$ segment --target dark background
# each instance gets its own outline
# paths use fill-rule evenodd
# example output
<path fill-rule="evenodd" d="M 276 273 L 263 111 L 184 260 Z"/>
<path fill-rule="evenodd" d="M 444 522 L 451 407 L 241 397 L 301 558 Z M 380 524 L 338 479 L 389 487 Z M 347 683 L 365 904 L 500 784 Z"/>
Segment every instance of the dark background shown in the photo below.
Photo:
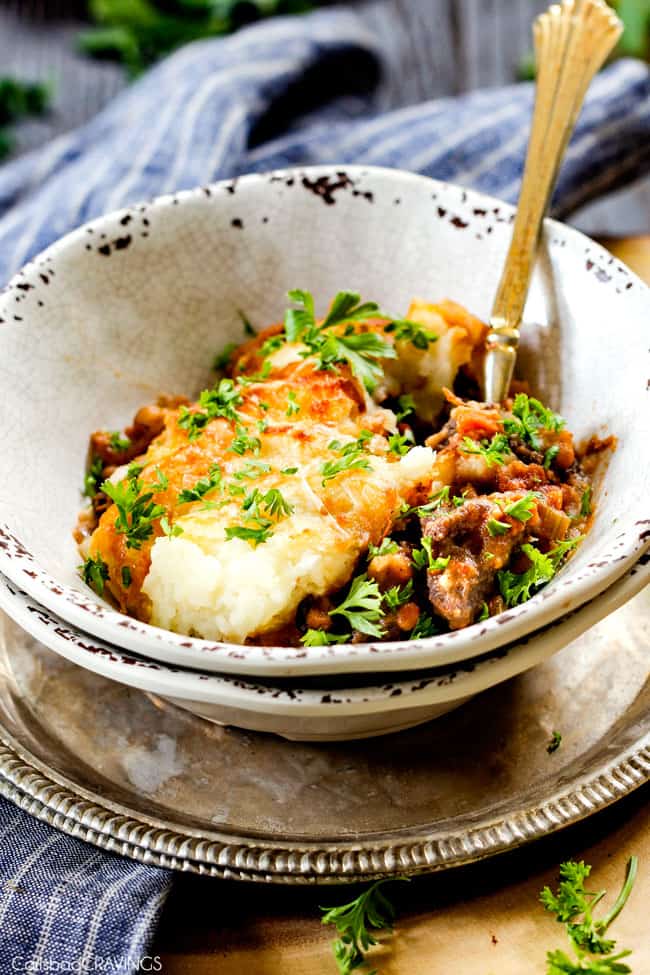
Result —
<path fill-rule="evenodd" d="M 533 17 L 548 5 L 549 0 L 369 0 L 393 6 L 399 12 L 402 27 L 400 72 L 386 98 L 386 108 L 394 107 L 475 88 L 513 83 L 520 60 L 530 51 L 530 27 Z M 92 60 L 76 52 L 75 39 L 84 21 L 86 0 L 0 0 L 0 75 L 55 82 L 54 109 L 44 120 L 23 122 L 18 129 L 18 152 L 34 149 L 58 133 L 81 124 L 108 102 L 128 82 L 123 67 L 111 62 Z M 650 179 L 641 186 L 591 206 L 571 221 L 592 235 L 643 234 L 650 230 Z M 369 3 L 356 2 L 365 17 Z"/>

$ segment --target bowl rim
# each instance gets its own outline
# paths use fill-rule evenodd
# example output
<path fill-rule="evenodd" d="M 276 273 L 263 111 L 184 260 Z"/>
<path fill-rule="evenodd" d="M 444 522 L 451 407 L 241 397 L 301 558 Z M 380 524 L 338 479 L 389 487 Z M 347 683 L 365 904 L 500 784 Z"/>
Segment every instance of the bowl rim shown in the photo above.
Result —
<path fill-rule="evenodd" d="M 526 603 L 464 629 L 421 640 L 337 645 L 326 647 L 297 648 L 231 644 L 191 637 L 136 620 L 123 614 L 98 597 L 80 581 L 78 588 L 60 582 L 44 570 L 7 524 L 0 523 L 0 571 L 33 598 L 77 628 L 151 658 L 179 665 L 243 674 L 278 675 L 360 672 L 367 670 L 421 669 L 425 660 L 428 667 L 458 662 L 511 643 L 601 593 L 625 572 L 650 545 L 650 518 L 630 522 L 616 537 L 613 548 L 569 577 L 560 576 Z M 249 174 L 237 178 L 237 193 L 266 184 L 281 183 L 283 179 L 346 173 L 356 181 L 366 176 L 388 179 L 393 185 L 419 186 L 427 193 L 458 193 L 468 207 L 499 205 L 503 213 L 513 216 L 516 207 L 489 195 L 454 184 L 397 169 L 356 165 L 328 164 Z M 0 299 L 0 323 L 7 297 L 44 260 L 52 261 L 84 239 L 88 227 L 102 228 L 141 206 L 137 203 L 92 220 L 63 236 L 31 261 L 12 278 Z M 590 260 L 618 268 L 648 296 L 650 288 L 604 248 L 575 229 L 547 217 L 543 234 L 566 239 L 588 250 Z M 222 180 L 208 185 L 161 196 L 147 203 L 147 208 L 161 211 L 171 203 L 212 202 L 231 193 L 234 180 Z"/>
<path fill-rule="evenodd" d="M 200 671 L 153 662 L 101 640 L 88 641 L 87 634 L 63 620 L 50 610 L 34 602 L 28 594 L 15 589 L 8 579 L 0 573 L 0 609 L 24 630 L 52 651 L 91 672 L 148 693 L 281 716 L 342 717 L 391 712 L 458 700 L 480 693 L 535 666 L 556 653 L 636 596 L 650 584 L 650 558 L 643 557 L 602 594 L 523 638 L 460 667 L 451 666 L 351 687 L 300 686 L 256 682 L 254 678 Z"/>

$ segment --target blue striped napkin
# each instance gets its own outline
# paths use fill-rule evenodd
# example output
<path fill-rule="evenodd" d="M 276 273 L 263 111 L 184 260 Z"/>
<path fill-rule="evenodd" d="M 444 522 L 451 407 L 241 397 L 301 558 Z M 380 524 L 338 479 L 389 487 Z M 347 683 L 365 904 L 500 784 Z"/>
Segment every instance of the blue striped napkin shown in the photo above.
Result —
<path fill-rule="evenodd" d="M 390 12 L 378 4 L 373 18 L 342 7 L 256 25 L 230 38 L 194 43 L 160 64 L 87 125 L 0 169 L 0 284 L 34 254 L 77 225 L 104 212 L 155 195 L 251 171 L 322 162 L 355 162 L 405 168 L 472 186 L 514 202 L 517 197 L 533 97 L 530 84 L 489 90 L 385 112 L 387 90 L 399 80 L 401 58 L 410 52 L 395 48 L 400 24 L 390 22 Z M 4 971 L 136 971 L 138 957 L 146 953 L 171 880 L 169 872 L 143 867 L 61 835 L 0 799 L 0 968 Z M 625 60 L 608 68 L 595 81 L 567 156 L 555 197 L 554 212 L 563 215 L 594 197 L 646 173 L 650 167 L 650 79 L 646 65 Z M 11 959 L 20 957 L 23 968 L 11 968 Z M 114 967 L 92 964 L 110 958 Z M 83 961 L 87 968 L 64 967 Z"/>

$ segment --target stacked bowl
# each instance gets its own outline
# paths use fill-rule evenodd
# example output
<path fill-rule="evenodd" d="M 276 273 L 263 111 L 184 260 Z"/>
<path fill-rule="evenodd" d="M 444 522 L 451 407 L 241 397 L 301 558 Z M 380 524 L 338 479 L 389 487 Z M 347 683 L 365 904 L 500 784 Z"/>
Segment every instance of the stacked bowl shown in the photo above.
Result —
<path fill-rule="evenodd" d="M 208 719 L 300 739 L 331 740 L 382 734 L 429 720 L 554 653 L 639 591 L 650 577 L 644 558 L 650 539 L 647 493 L 650 480 L 647 323 L 650 303 L 648 288 L 599 246 L 568 227 L 547 220 L 526 314 L 519 370 L 535 392 L 566 417 L 578 440 L 613 434 L 619 443 L 596 486 L 594 525 L 572 559 L 545 588 L 526 603 L 460 631 L 409 641 L 292 648 L 219 643 L 168 631 L 125 616 L 81 582 L 72 530 L 81 504 L 79 491 L 89 431 L 107 426 L 122 429 L 136 410 L 163 391 L 195 393 L 213 381 L 210 370 L 216 349 L 240 338 L 242 309 L 260 326 L 281 318 L 285 292 L 302 284 L 323 300 L 347 286 L 392 308 L 406 307 L 413 296 L 452 297 L 486 320 L 509 239 L 513 208 L 488 197 L 401 172 L 377 169 L 321 167 L 248 177 L 166 197 L 103 217 L 63 238 L 20 272 L 0 297 L 1 418 L 4 448 L 0 479 L 0 608 L 50 648 L 86 668 L 172 701 Z"/>

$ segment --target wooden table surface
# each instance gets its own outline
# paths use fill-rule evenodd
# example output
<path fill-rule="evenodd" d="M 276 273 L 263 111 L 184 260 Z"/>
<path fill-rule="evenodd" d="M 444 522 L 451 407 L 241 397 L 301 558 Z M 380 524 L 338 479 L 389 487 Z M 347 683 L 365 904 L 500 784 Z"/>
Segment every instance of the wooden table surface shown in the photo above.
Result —
<path fill-rule="evenodd" d="M 369 956 L 381 975 L 544 975 L 546 950 L 568 946 L 563 930 L 540 906 L 537 895 L 545 884 L 554 885 L 560 861 L 580 858 L 593 865 L 593 889 L 607 888 L 613 896 L 618 892 L 629 856 L 636 853 L 641 865 L 632 897 L 611 930 L 620 945 L 634 951 L 629 961 L 635 975 L 650 974 L 650 784 L 599 815 L 537 843 L 480 864 L 422 878 L 393 887 L 399 914 L 395 934 Z M 347 887 L 291 888 L 252 885 L 181 875 L 173 888 L 153 951 L 161 955 L 163 975 L 337 975 L 331 951 L 332 929 L 320 925 L 318 905 L 341 904 L 356 895 L 358 889 Z M 650 236 L 603 241 L 611 250 L 650 283 Z"/>

